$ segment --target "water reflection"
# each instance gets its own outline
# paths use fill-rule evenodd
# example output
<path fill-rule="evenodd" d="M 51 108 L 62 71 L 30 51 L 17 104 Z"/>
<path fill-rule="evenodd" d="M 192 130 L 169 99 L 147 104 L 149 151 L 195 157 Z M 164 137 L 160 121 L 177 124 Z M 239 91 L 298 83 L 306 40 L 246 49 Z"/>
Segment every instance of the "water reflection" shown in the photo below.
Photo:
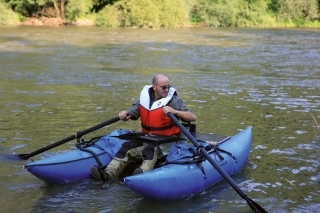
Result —
<path fill-rule="evenodd" d="M 4 156 L 16 153 L 29 153 L 58 140 L 111 118 L 120 110 L 128 108 L 138 96 L 142 87 L 150 82 L 153 75 L 159 72 L 167 74 L 178 93 L 197 114 L 197 128 L 198 132 L 231 135 L 248 126 L 253 126 L 253 144 L 248 162 L 242 172 L 232 177 L 247 194 L 270 212 L 315 212 L 320 206 L 319 171 L 320 141 L 313 117 L 320 122 L 319 60 L 320 50 L 316 48 L 320 41 L 319 30 L 221 29 L 142 30 L 90 28 L 61 28 L 1 27 L 0 34 L 0 155 L 0 183 L 0 205 L 3 210 L 37 212 L 144 212 L 150 209 L 168 212 L 250 212 L 249 207 L 224 181 L 189 200 L 160 204 L 141 199 L 119 183 L 100 184 L 87 180 L 64 186 L 49 186 L 32 176 L 22 168 L 26 161 L 12 161 Z M 86 136 L 88 137 L 105 134 L 116 128 L 140 129 L 139 122 L 118 122 Z M 34 160 L 74 149 L 74 141 L 33 157 Z"/>

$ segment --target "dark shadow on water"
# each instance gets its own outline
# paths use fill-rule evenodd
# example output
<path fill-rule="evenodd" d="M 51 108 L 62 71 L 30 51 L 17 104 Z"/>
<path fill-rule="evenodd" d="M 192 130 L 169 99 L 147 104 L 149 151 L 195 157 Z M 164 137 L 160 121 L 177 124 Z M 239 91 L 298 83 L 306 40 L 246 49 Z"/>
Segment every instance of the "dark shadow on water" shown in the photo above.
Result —
<path fill-rule="evenodd" d="M 127 202 L 124 198 L 127 192 L 125 187 L 117 182 L 104 183 L 91 179 L 87 179 L 79 182 L 62 185 L 46 185 L 46 184 L 41 187 L 41 191 L 44 192 L 43 196 L 38 200 L 36 201 L 32 212 L 98 212 L 104 209 L 110 209 L 112 213 L 112 211 L 122 207 L 118 205 L 118 202 L 123 203 L 124 206 Z"/>
<path fill-rule="evenodd" d="M 157 202 L 144 199 L 134 193 L 118 181 L 112 181 L 105 183 L 92 179 L 87 179 L 78 182 L 61 185 L 54 185 L 44 184 L 39 188 L 43 195 L 34 204 L 32 208 L 32 212 L 121 212 L 128 213 L 134 212 L 138 213 L 151 212 L 159 213 L 192 212 L 241 212 L 246 213 L 252 212 L 243 199 L 233 190 L 227 182 L 223 180 L 199 194 L 187 199 L 170 202 Z M 237 184 L 245 179 L 242 173 L 231 176 Z"/>
<path fill-rule="evenodd" d="M 187 199 L 180 200 L 172 202 L 160 202 L 152 201 L 144 199 L 139 200 L 134 206 L 132 206 L 123 212 L 128 213 L 134 212 L 139 213 L 151 212 L 160 213 L 167 212 L 165 213 L 188 212 L 222 212 L 220 213 L 229 212 L 250 213 L 252 211 L 245 201 L 236 193 L 226 181 L 222 180 L 219 183 L 205 190 L 201 193 Z M 237 183 L 243 181 L 245 178 L 242 173 L 238 173 L 240 174 L 232 175 L 232 179 Z"/>

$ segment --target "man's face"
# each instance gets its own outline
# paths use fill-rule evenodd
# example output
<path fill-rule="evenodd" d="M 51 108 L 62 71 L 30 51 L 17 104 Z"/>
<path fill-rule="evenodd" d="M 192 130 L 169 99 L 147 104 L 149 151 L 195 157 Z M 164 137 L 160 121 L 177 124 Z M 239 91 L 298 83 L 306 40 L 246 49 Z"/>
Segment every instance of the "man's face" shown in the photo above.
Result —
<path fill-rule="evenodd" d="M 153 89 L 155 92 L 155 98 L 158 99 L 167 97 L 169 90 L 171 86 L 168 79 L 158 79 L 160 80 L 156 83 L 158 84 L 153 84 Z"/>

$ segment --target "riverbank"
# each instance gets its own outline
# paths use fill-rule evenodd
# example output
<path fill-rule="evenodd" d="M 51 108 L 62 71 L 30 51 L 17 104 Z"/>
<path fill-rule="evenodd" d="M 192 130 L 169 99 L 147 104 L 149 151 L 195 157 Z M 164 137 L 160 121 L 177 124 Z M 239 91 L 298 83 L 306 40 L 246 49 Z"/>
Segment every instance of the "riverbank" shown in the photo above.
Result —
<path fill-rule="evenodd" d="M 14 25 L 36 26 L 97 26 L 97 23 L 96 25 L 95 20 L 89 19 L 83 19 L 71 21 L 67 20 L 64 20 L 60 18 L 52 18 L 44 17 L 41 17 L 37 18 L 31 18 L 22 22 L 14 23 Z M 205 27 L 205 24 L 202 22 L 196 25 L 188 24 L 181 25 L 176 27 L 176 28 L 193 27 Z"/>
<path fill-rule="evenodd" d="M 17 23 L 17 25 L 36 26 L 94 26 L 96 25 L 94 21 L 89 19 L 84 19 L 73 21 L 67 21 L 60 18 L 53 18 L 41 17 L 39 18 L 31 18 L 20 23 Z"/>
<path fill-rule="evenodd" d="M 0 2 L 0 25 L 20 25 L 45 26 L 58 26 L 62 25 L 73 26 L 102 26 L 114 28 L 118 27 L 147 28 L 176 28 L 183 27 L 186 25 L 201 24 L 206 27 L 253 27 L 257 28 L 274 27 L 309 27 L 316 28 L 320 27 L 319 7 L 318 0 L 302 1 L 286 1 L 282 4 L 278 4 L 277 1 L 268 4 L 266 0 L 253 1 L 241 0 L 237 0 L 230 2 L 223 2 L 196 0 L 178 0 L 174 1 L 166 0 L 160 2 L 153 0 L 135 0 L 131 1 L 121 0 L 99 1 L 85 1 L 71 0 L 65 2 L 61 5 L 56 5 L 55 1 L 26 1 L 14 3 L 16 1 L 8 1 Z M 82 19 L 75 21 L 65 21 L 68 19 Z M 52 17 L 59 17 L 62 19 L 56 18 Z"/>
<path fill-rule="evenodd" d="M 95 20 L 91 19 L 83 19 L 70 21 L 68 20 L 64 20 L 60 18 L 52 18 L 44 17 L 34 18 L 34 17 L 21 22 L 17 22 L 9 24 L 11 25 L 15 25 L 36 26 L 80 26 L 78 27 L 85 26 L 97 26 Z M 295 26 L 287 24 L 279 24 L 281 23 L 275 24 L 275 23 L 271 25 L 261 26 L 256 26 L 256 28 L 266 28 L 264 27 L 271 28 L 291 28 L 295 27 Z M 175 28 L 196 27 L 207 27 L 205 23 L 201 22 L 195 25 L 193 24 L 186 24 L 178 26 Z M 313 25 L 304 26 L 304 27 L 311 28 L 320 28 L 320 22 Z"/>

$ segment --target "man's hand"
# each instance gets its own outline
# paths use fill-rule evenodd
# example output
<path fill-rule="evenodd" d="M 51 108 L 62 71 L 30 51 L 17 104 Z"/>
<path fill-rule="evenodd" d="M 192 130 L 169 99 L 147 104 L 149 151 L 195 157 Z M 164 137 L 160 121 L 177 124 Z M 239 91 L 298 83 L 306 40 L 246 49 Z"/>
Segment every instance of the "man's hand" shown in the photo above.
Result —
<path fill-rule="evenodd" d="M 120 114 L 118 115 L 121 120 L 126 121 L 130 119 L 131 118 L 131 114 L 127 114 L 127 112 L 126 111 L 122 111 L 118 113 Z"/>
<path fill-rule="evenodd" d="M 186 122 L 196 121 L 197 117 L 192 113 L 194 112 L 186 111 L 182 111 L 176 110 L 168 106 L 164 106 L 163 108 L 163 112 L 167 115 L 168 112 L 170 112 L 176 116 L 177 116 L 181 119 Z"/>
<path fill-rule="evenodd" d="M 163 112 L 166 114 L 169 112 L 173 113 L 171 114 L 176 114 L 177 111 L 172 108 L 168 106 L 164 106 L 163 108 Z"/>

